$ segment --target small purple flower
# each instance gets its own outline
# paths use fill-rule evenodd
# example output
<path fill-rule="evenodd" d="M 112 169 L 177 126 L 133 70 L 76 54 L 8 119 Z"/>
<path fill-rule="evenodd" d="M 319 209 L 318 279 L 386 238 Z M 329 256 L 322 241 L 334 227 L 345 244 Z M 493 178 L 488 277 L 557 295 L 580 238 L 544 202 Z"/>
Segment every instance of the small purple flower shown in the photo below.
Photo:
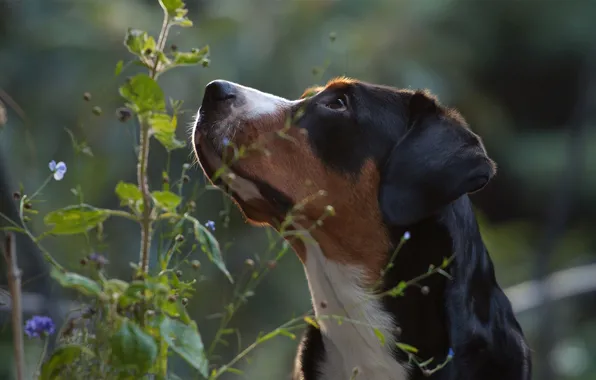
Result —
<path fill-rule="evenodd" d="M 61 161 L 57 163 L 53 160 L 49 163 L 49 168 L 54 174 L 54 178 L 57 182 L 58 181 L 62 180 L 67 170 L 67 167 L 65 163 Z"/>
<path fill-rule="evenodd" d="M 452 348 L 450 348 L 448 352 L 448 359 L 453 358 L 454 354 L 454 352 Z"/>
<path fill-rule="evenodd" d="M 93 253 L 89 255 L 88 259 L 91 261 L 95 262 L 100 267 L 105 265 L 109 263 L 109 260 L 104 256 L 100 254 L 96 253 Z"/>
<path fill-rule="evenodd" d="M 215 231 L 215 222 L 211 220 L 208 220 L 205 224 L 205 226 L 213 231 Z"/>
<path fill-rule="evenodd" d="M 222 141 L 222 142 L 224 146 L 228 146 L 230 145 L 230 141 L 229 138 L 225 137 L 224 137 Z"/>
<path fill-rule="evenodd" d="M 25 332 L 30 338 L 44 336 L 53 334 L 55 331 L 55 327 L 54 323 L 50 317 L 44 316 L 34 316 L 26 322 L 24 330 Z"/>
<path fill-rule="evenodd" d="M 404 241 L 405 240 L 409 240 L 411 237 L 411 235 L 409 231 L 406 231 L 403 236 Z"/>

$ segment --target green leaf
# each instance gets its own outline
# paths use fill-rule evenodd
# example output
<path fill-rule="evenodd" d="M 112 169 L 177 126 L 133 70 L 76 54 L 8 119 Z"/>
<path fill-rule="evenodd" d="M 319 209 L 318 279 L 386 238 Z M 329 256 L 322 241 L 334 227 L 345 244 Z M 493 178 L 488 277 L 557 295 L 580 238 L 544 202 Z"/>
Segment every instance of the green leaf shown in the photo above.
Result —
<path fill-rule="evenodd" d="M 142 203 L 142 194 L 137 185 L 121 181 L 116 185 L 115 191 L 121 202 L 120 205 L 127 205 L 136 208 L 138 204 Z"/>
<path fill-rule="evenodd" d="M 153 114 L 149 119 L 149 123 L 153 131 L 155 138 L 169 151 L 185 147 L 186 143 L 175 138 L 175 133 L 177 126 L 177 117 L 175 116 L 171 117 L 167 114 L 158 113 L 160 114 Z"/>
<path fill-rule="evenodd" d="M 190 52 L 176 52 L 174 55 L 174 65 L 194 65 L 200 63 L 209 53 L 209 46 L 206 46 L 201 49 L 194 49 Z"/>
<path fill-rule="evenodd" d="M 77 234 L 86 232 L 96 227 L 103 222 L 109 217 L 109 213 L 105 210 L 99 209 L 86 205 L 76 205 L 49 212 L 44 218 L 44 223 L 48 226 L 53 226 L 49 233 L 62 235 Z"/>
<path fill-rule="evenodd" d="M 156 43 L 153 37 L 149 36 L 146 32 L 140 30 L 129 28 L 125 37 L 124 44 L 128 49 L 132 53 L 138 56 L 142 57 L 148 49 L 154 52 L 156 45 Z M 122 67 L 119 61 L 120 68 Z"/>
<path fill-rule="evenodd" d="M 373 330 L 375 334 L 379 340 L 382 346 L 383 345 L 384 347 L 386 340 L 384 334 L 377 328 L 373 328 Z"/>
<path fill-rule="evenodd" d="M 188 314 L 186 308 L 178 298 L 176 301 L 172 302 L 168 300 L 164 300 L 163 304 L 159 305 L 159 309 L 168 316 L 175 318 L 183 323 L 190 323 L 193 321 Z"/>
<path fill-rule="evenodd" d="M 130 102 L 129 107 L 136 112 L 141 114 L 148 111 L 165 111 L 165 98 L 162 89 L 156 81 L 145 74 L 138 74 L 120 87 L 120 95 Z"/>
<path fill-rule="evenodd" d="M 129 283 L 125 281 L 118 279 L 114 278 L 105 282 L 104 289 L 105 287 L 106 292 L 110 292 L 115 293 L 124 294 L 127 290 L 129 286 Z"/>
<path fill-rule="evenodd" d="M 67 288 L 71 288 L 75 289 L 81 293 L 88 296 L 99 296 L 101 293 L 101 288 L 98 283 L 84 276 L 71 272 L 64 272 L 54 268 L 51 268 L 51 277 L 58 281 L 60 285 Z"/>
<path fill-rule="evenodd" d="M 191 27 L 193 26 L 193 22 L 187 18 L 185 17 L 174 17 L 172 20 L 172 24 L 175 25 L 177 25 L 183 27 Z"/>
<path fill-rule="evenodd" d="M 42 366 L 39 380 L 47 380 L 56 379 L 59 374 L 62 367 L 70 365 L 74 363 L 79 359 L 84 359 L 91 358 L 95 356 L 93 352 L 87 348 L 83 346 L 72 344 L 65 344 L 67 345 L 62 345 L 57 348 L 49 359 Z"/>
<path fill-rule="evenodd" d="M 122 71 L 123 69 L 124 63 L 121 59 L 116 65 L 114 73 L 114 76 L 118 76 Z"/>
<path fill-rule="evenodd" d="M 397 345 L 397 347 L 403 351 L 409 353 L 418 353 L 418 349 L 410 345 L 403 343 L 399 342 L 395 344 Z"/>
<path fill-rule="evenodd" d="M 233 280 L 224 263 L 219 243 L 209 230 L 194 218 L 187 216 L 186 218 L 192 222 L 194 227 L 194 234 L 196 239 L 199 243 L 203 252 L 207 254 L 208 258 L 223 272 L 232 284 Z"/>
<path fill-rule="evenodd" d="M 165 316 L 160 326 L 160 330 L 162 337 L 174 351 L 195 368 L 206 378 L 208 375 L 208 361 L 204 351 L 202 339 L 194 322 L 188 325 Z"/>
<path fill-rule="evenodd" d="M 290 338 L 290 339 L 294 340 L 296 339 L 296 335 L 285 329 L 279 329 L 279 334 Z"/>
<path fill-rule="evenodd" d="M 167 12 L 169 16 L 173 17 L 177 15 L 178 14 L 180 10 L 184 10 L 185 5 L 183 1 L 181 0 L 159 0 L 159 2 L 162 8 Z"/>
<path fill-rule="evenodd" d="M 151 195 L 158 206 L 168 211 L 175 212 L 177 207 L 182 201 L 181 197 L 176 194 L 169 191 L 155 191 L 151 193 Z"/>
<path fill-rule="evenodd" d="M 158 348 L 154 339 L 146 333 L 135 323 L 127 319 L 123 319 L 118 330 L 111 338 L 111 345 L 112 353 L 119 364 L 125 367 L 136 367 L 142 373 L 146 372 L 157 358 Z"/>

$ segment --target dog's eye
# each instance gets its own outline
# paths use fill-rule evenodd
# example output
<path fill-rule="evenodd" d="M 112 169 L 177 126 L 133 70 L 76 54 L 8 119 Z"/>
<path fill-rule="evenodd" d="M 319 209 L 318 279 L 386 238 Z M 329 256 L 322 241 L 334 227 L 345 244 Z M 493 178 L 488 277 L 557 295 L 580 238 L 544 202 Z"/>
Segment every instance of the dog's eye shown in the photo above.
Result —
<path fill-rule="evenodd" d="M 347 99 L 344 94 L 342 96 L 337 98 L 330 102 L 326 104 L 326 107 L 332 109 L 332 110 L 343 111 L 347 109 Z"/>

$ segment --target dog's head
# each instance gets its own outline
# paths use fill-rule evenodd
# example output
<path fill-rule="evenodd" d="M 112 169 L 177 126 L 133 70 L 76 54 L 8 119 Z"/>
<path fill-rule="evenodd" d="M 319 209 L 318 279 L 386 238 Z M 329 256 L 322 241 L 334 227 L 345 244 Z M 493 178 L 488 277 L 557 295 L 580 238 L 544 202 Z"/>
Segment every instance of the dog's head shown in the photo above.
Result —
<path fill-rule="evenodd" d="M 254 222 L 275 225 L 292 209 L 298 209 L 301 219 L 295 219 L 301 227 L 308 228 L 333 208 L 334 216 L 326 218 L 316 240 L 337 239 L 346 247 L 362 247 L 365 252 L 371 252 L 371 244 L 378 244 L 380 250 L 389 248 L 388 226 L 408 226 L 431 216 L 464 194 L 483 188 L 495 173 L 495 165 L 488 157 L 480 138 L 469 130 L 463 118 L 456 112 L 442 107 L 432 95 L 423 91 L 400 90 L 343 78 L 330 81 L 325 87 L 309 89 L 299 100 L 289 100 L 226 81 L 213 81 L 207 85 L 202 105 L 198 113 L 193 135 L 196 152 L 202 167 L 208 177 L 217 176 L 216 184 L 227 188 L 248 219 Z M 355 257 L 337 248 L 335 253 L 326 253 L 331 259 L 346 261 L 368 261 L 368 266 L 376 266 L 369 257 Z M 233 160 L 241 149 L 242 159 Z M 226 170 L 219 170 L 225 164 Z"/>

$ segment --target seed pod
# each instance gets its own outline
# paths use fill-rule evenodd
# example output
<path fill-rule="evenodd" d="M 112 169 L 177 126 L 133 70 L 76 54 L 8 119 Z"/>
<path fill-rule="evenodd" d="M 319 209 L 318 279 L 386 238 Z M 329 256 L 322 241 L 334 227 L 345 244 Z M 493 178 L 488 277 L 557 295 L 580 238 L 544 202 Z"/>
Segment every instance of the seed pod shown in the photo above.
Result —
<path fill-rule="evenodd" d="M 122 107 L 117 109 L 116 114 L 117 117 L 120 122 L 124 122 L 128 121 L 132 116 L 132 111 L 125 107 Z"/>

